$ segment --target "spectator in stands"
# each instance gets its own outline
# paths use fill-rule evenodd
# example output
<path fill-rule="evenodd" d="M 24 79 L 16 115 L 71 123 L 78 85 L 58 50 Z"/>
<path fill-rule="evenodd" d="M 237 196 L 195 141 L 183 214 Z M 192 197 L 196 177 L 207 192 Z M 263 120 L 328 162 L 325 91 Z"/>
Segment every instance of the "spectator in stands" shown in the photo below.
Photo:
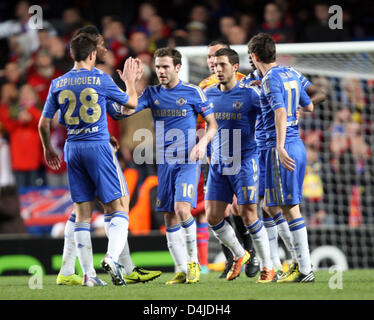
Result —
<path fill-rule="evenodd" d="M 142 31 L 147 32 L 150 18 L 156 15 L 157 15 L 157 11 L 154 5 L 149 2 L 144 2 L 139 6 L 138 13 L 138 18 L 130 32 L 138 31 Z"/>
<path fill-rule="evenodd" d="M 348 41 L 349 37 L 347 32 L 345 28 L 341 29 L 329 29 L 329 21 L 330 15 L 328 11 L 330 7 L 325 3 L 317 3 L 314 7 L 315 22 L 311 23 L 306 29 L 304 34 L 306 42 L 325 42 L 344 41 Z"/>
<path fill-rule="evenodd" d="M 288 43 L 294 41 L 294 32 L 292 27 L 286 24 L 285 24 L 282 11 L 279 5 L 275 2 L 270 2 L 265 6 L 264 11 L 264 21 L 259 30 L 259 32 L 267 33 L 272 36 L 272 37 L 276 43 Z"/>
<path fill-rule="evenodd" d="M 236 25 L 236 23 L 235 19 L 231 16 L 223 16 L 225 17 L 221 17 L 219 21 L 219 25 L 220 33 L 223 38 L 227 40 L 228 38 L 229 32 L 231 28 L 232 27 Z"/>
<path fill-rule="evenodd" d="M 149 49 L 150 45 L 149 40 L 146 33 L 141 31 L 135 31 L 130 35 L 129 40 L 129 44 L 133 51 L 135 55 L 137 55 L 141 53 L 146 52 L 150 53 Z"/>
<path fill-rule="evenodd" d="M 70 7 L 70 8 L 65 9 L 62 14 L 62 20 L 61 33 L 66 44 L 67 43 L 69 42 L 71 38 L 73 33 L 78 29 L 82 27 L 86 24 L 87 24 L 82 17 L 78 8 L 74 7 Z"/>
<path fill-rule="evenodd" d="M 153 15 L 155 16 L 150 17 L 148 21 L 147 29 L 149 33 L 150 50 L 152 53 L 158 48 L 167 46 L 168 38 L 170 35 L 170 28 L 165 24 L 163 18 L 157 15 Z"/>
<path fill-rule="evenodd" d="M 11 161 L 18 187 L 29 186 L 34 186 L 38 184 L 39 172 L 42 162 L 42 150 L 38 130 L 38 123 L 41 115 L 41 111 L 37 106 L 38 96 L 34 89 L 28 84 L 21 86 L 18 104 L 11 106 L 4 104 L 0 105 L 0 119 L 4 127 L 10 138 Z M 4 91 L 4 85 L 1 91 Z"/>
<path fill-rule="evenodd" d="M 201 22 L 195 21 L 194 21 L 187 24 L 186 28 L 188 32 L 188 36 L 187 41 L 188 41 L 188 45 L 193 46 L 198 46 L 205 45 L 207 40 L 206 31 L 206 25 Z"/>
<path fill-rule="evenodd" d="M 0 121 L 0 234 L 7 233 L 26 233 L 26 229 L 23 223 L 23 221 L 20 215 L 20 209 L 19 198 L 14 176 L 11 167 L 10 154 L 8 142 L 4 137 L 4 128 L 2 123 Z"/>
<path fill-rule="evenodd" d="M 245 29 L 238 25 L 237 25 L 230 27 L 229 32 L 227 38 L 230 45 L 242 45 L 247 43 L 248 41 L 248 39 L 247 34 Z"/>
<path fill-rule="evenodd" d="M 65 73 L 70 70 L 73 66 L 73 61 L 70 57 L 68 53 L 65 45 L 62 39 L 61 38 L 56 36 L 57 37 L 50 37 L 49 40 L 49 51 L 51 55 L 53 60 L 53 64 L 56 68 L 56 69 L 61 71 L 61 72 Z"/>
<path fill-rule="evenodd" d="M 3 76 L 0 81 L 0 85 L 4 84 L 5 83 L 10 83 L 15 84 L 18 88 L 22 86 L 26 82 L 25 78 L 21 73 L 21 71 L 18 63 L 10 61 L 11 62 L 6 63 Z"/>
<path fill-rule="evenodd" d="M 117 19 L 118 18 L 113 18 L 111 22 L 107 25 L 103 31 L 103 36 L 107 44 L 107 49 L 113 51 L 115 58 L 115 69 L 119 68 L 120 70 L 123 62 L 126 58 L 133 55 L 129 47 L 128 48 L 127 40 L 125 34 L 125 27 L 121 20 Z"/>
<path fill-rule="evenodd" d="M 254 35 L 257 33 L 257 26 L 255 17 L 251 14 L 247 13 L 249 14 L 241 14 L 239 18 L 239 26 L 243 28 L 246 32 L 247 36 L 247 39 L 249 39 Z"/>
<path fill-rule="evenodd" d="M 29 76 L 27 81 L 37 92 L 39 96 L 41 103 L 44 104 L 48 94 L 50 84 L 52 80 L 62 75 L 61 71 L 56 69 L 52 62 L 53 62 L 52 57 L 48 50 L 40 50 L 36 58 L 35 68 L 33 72 Z"/>

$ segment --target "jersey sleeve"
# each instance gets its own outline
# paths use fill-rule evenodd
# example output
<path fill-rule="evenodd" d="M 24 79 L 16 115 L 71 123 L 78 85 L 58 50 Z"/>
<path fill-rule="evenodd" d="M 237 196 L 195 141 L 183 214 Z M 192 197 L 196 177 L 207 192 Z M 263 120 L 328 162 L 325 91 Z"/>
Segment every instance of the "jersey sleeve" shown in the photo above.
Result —
<path fill-rule="evenodd" d="M 305 107 L 309 105 L 311 102 L 310 98 L 306 91 L 306 89 L 302 88 L 301 88 L 299 104 L 301 107 Z"/>
<path fill-rule="evenodd" d="M 43 109 L 42 116 L 47 118 L 52 119 L 59 108 L 59 106 L 57 102 L 56 97 L 53 91 L 53 89 L 55 81 L 52 81 L 50 86 L 47 98 Z"/>
<path fill-rule="evenodd" d="M 311 84 L 311 83 L 304 75 L 304 74 L 294 69 L 295 68 L 290 68 L 291 70 L 295 72 L 300 81 L 302 87 L 306 90 L 308 89 Z"/>
<path fill-rule="evenodd" d="M 249 88 L 250 92 L 252 111 L 253 109 L 258 113 L 262 112 L 261 111 L 260 98 L 261 93 L 260 89 L 256 86 L 250 86 Z"/>
<path fill-rule="evenodd" d="M 194 104 L 195 111 L 199 114 L 204 118 L 208 115 L 212 113 L 213 113 L 213 105 L 212 103 L 207 97 L 203 90 L 199 87 L 197 87 L 196 90 L 196 101 Z"/>
<path fill-rule="evenodd" d="M 119 120 L 125 117 L 126 116 L 122 114 L 121 109 L 121 105 L 120 105 L 116 102 L 115 101 L 107 100 L 106 107 L 106 109 L 110 117 L 115 120 Z"/>
<path fill-rule="evenodd" d="M 103 84 L 103 88 L 105 88 L 105 94 L 107 98 L 116 102 L 120 104 L 121 105 L 126 105 L 129 99 L 129 96 L 117 86 L 113 80 L 109 75 L 105 74 L 102 75 Z"/>
<path fill-rule="evenodd" d="M 281 107 L 286 108 L 284 101 L 284 91 L 282 87 L 282 82 L 278 79 L 275 77 L 268 76 L 270 77 L 265 78 L 262 84 L 265 95 L 273 111 Z"/>
<path fill-rule="evenodd" d="M 151 107 L 150 91 L 149 87 L 146 87 L 146 88 L 138 98 L 138 105 L 136 109 L 136 112 L 138 112 Z"/>

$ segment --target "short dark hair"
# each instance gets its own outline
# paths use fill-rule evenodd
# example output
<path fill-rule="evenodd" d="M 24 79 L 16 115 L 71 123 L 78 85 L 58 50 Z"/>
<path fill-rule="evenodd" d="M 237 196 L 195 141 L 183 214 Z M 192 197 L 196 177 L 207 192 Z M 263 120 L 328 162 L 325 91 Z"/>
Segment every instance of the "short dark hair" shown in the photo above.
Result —
<path fill-rule="evenodd" d="M 219 40 L 214 40 L 209 43 L 208 46 L 209 47 L 215 46 L 217 45 L 221 45 L 225 47 L 226 48 L 230 48 L 230 46 L 229 42 L 223 39 L 217 39 Z"/>
<path fill-rule="evenodd" d="M 76 35 L 83 33 L 87 33 L 92 35 L 96 35 L 98 36 L 100 34 L 98 28 L 96 26 L 92 25 L 88 25 L 80 28 L 76 31 Z"/>
<path fill-rule="evenodd" d="M 214 55 L 215 57 L 226 56 L 227 56 L 229 61 L 231 65 L 238 64 L 239 64 L 239 56 L 237 52 L 235 50 L 227 48 L 222 48 L 218 50 L 217 50 Z"/>
<path fill-rule="evenodd" d="M 159 57 L 171 57 L 173 61 L 174 66 L 178 65 L 179 63 L 181 66 L 182 62 L 182 57 L 181 53 L 177 50 L 169 47 L 163 47 L 165 48 L 160 48 L 156 50 L 154 54 L 154 58 Z"/>
<path fill-rule="evenodd" d="M 86 59 L 89 55 L 91 52 L 96 51 L 97 41 L 97 37 L 91 34 L 85 33 L 80 33 L 73 38 L 70 43 L 70 47 L 72 58 L 73 56 L 74 61 L 82 61 Z"/>
<path fill-rule="evenodd" d="M 251 38 L 248 44 L 248 53 L 253 53 L 257 54 L 260 61 L 264 63 L 268 63 L 275 62 L 276 60 L 276 49 L 275 42 L 271 36 L 267 34 L 263 33 L 259 33 Z"/>

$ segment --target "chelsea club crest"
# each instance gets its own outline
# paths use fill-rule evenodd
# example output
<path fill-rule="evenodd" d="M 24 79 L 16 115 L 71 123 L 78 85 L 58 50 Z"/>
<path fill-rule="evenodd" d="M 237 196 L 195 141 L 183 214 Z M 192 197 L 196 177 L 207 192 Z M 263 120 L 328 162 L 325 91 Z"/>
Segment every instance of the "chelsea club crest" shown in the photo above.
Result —
<path fill-rule="evenodd" d="M 181 106 L 185 104 L 186 104 L 187 100 L 184 98 L 182 97 L 177 100 L 176 101 L 179 106 Z"/>
<path fill-rule="evenodd" d="M 236 111 L 240 110 L 243 104 L 244 103 L 240 101 L 236 101 L 233 103 L 233 107 Z"/>

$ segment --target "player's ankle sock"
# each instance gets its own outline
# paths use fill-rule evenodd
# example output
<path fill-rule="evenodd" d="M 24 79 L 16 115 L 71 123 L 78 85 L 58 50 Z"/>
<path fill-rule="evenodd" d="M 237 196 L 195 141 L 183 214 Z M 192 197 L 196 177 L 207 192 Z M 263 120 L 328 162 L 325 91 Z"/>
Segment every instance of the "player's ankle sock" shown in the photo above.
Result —
<path fill-rule="evenodd" d="M 252 242 L 251 237 L 249 232 L 245 226 L 242 218 L 241 217 L 241 216 L 232 215 L 237 232 L 238 237 L 241 242 L 242 243 L 244 248 L 249 251 L 252 250 Z"/>
<path fill-rule="evenodd" d="M 268 238 L 269 242 L 270 253 L 271 259 L 273 263 L 273 267 L 276 269 L 282 269 L 282 265 L 279 257 L 278 242 L 278 234 L 277 227 L 275 224 L 273 219 L 269 217 L 270 218 L 263 218 L 263 224 L 267 233 Z"/>
<path fill-rule="evenodd" d="M 76 245 L 77 253 L 82 270 L 84 274 L 90 277 L 95 277 L 96 273 L 93 266 L 93 257 L 91 240 L 90 227 L 90 223 L 80 222 L 76 222 L 74 230 L 74 238 Z"/>
<path fill-rule="evenodd" d="M 291 232 L 293 237 L 295 250 L 297 254 L 297 260 L 299 267 L 299 271 L 303 274 L 308 274 L 311 270 L 311 264 L 309 248 L 308 242 L 307 231 L 305 224 L 304 218 L 300 217 L 293 220 L 288 223 Z"/>
<path fill-rule="evenodd" d="M 67 276 L 71 275 L 75 273 L 75 264 L 77 255 L 76 250 L 74 238 L 74 231 L 75 221 L 76 217 L 74 213 L 72 213 L 69 218 L 65 225 L 64 238 L 64 242 L 62 262 L 60 272 L 63 276 Z"/>
<path fill-rule="evenodd" d="M 198 257 L 200 265 L 208 265 L 208 254 L 209 238 L 209 234 L 208 223 L 206 222 L 202 223 L 200 222 L 196 222 L 197 238 L 197 243 Z"/>
<path fill-rule="evenodd" d="M 124 248 L 119 257 L 118 261 L 123 267 L 125 274 L 128 275 L 132 273 L 135 267 L 135 266 L 131 258 L 130 253 L 128 242 L 127 242 Z"/>
<path fill-rule="evenodd" d="M 127 241 L 128 233 L 128 213 L 123 211 L 117 211 L 112 214 L 112 216 L 108 230 L 108 245 L 107 254 L 114 260 L 112 261 L 118 262 L 119 256 L 123 250 Z"/>
<path fill-rule="evenodd" d="M 210 227 L 214 234 L 226 247 L 230 248 L 230 249 L 235 256 L 236 257 L 241 257 L 245 254 L 245 250 L 244 249 L 239 242 L 235 234 L 235 232 L 233 228 L 232 228 L 230 224 L 226 223 L 225 219 L 221 219 L 223 220 L 219 223 L 215 225 L 210 225 Z"/>
<path fill-rule="evenodd" d="M 267 233 L 264 227 L 261 219 L 257 219 L 253 224 L 247 227 L 251 235 L 254 247 L 256 251 L 256 255 L 259 259 L 261 263 L 261 267 L 265 267 L 269 269 L 273 269 L 272 261 L 270 255 L 270 251 L 269 242 L 268 238 Z"/>
<path fill-rule="evenodd" d="M 187 254 L 185 246 L 185 241 L 184 236 L 182 233 L 181 225 L 179 224 L 174 225 L 166 226 L 166 235 L 168 248 L 174 262 L 176 272 L 182 272 L 187 273 Z"/>
<path fill-rule="evenodd" d="M 288 223 L 287 223 L 282 214 L 282 212 L 281 212 L 276 215 L 272 218 L 277 226 L 279 236 L 280 236 L 288 251 L 290 252 L 292 260 L 297 263 L 297 256 L 294 247 L 293 242 L 292 235 L 290 231 Z"/>
<path fill-rule="evenodd" d="M 188 262 L 193 262 L 198 263 L 197 241 L 196 229 L 196 225 L 194 217 L 191 215 L 189 218 L 184 221 L 181 222 L 181 226 L 184 228 L 185 234 L 186 247 L 188 256 L 189 257 Z"/>

